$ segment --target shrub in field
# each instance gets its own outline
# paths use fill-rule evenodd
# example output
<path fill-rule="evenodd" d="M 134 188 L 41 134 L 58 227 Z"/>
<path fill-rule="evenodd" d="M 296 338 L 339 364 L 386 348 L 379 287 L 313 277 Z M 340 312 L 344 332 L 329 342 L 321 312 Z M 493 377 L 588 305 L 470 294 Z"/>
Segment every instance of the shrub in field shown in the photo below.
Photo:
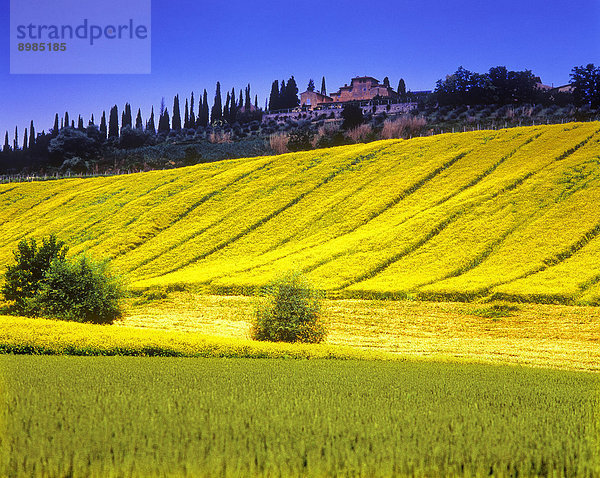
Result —
<path fill-rule="evenodd" d="M 84 256 L 74 261 L 68 261 L 63 258 L 53 261 L 42 282 L 38 293 L 32 300 L 32 304 L 36 306 L 40 315 L 66 320 L 81 322 L 104 323 L 111 323 L 122 314 L 120 302 L 123 295 L 123 290 L 119 279 L 108 271 L 108 262 L 96 262 Z"/>
<path fill-rule="evenodd" d="M 13 253 L 16 264 L 8 266 L 5 276 L 5 282 L 2 289 L 2 293 L 7 301 L 12 301 L 14 312 L 25 314 L 31 313 L 31 300 L 38 292 L 42 282 L 53 261 L 57 260 L 64 260 L 67 250 L 66 244 L 52 235 L 43 239 L 39 246 L 35 239 L 22 239 Z"/>
<path fill-rule="evenodd" d="M 42 239 L 41 246 L 33 239 L 25 239 L 20 242 L 14 252 L 15 264 L 8 267 L 2 291 L 5 299 L 10 302 L 10 310 L 18 314 L 37 316 L 46 316 L 82 322 L 109 323 L 121 315 L 120 301 L 123 296 L 123 291 L 119 279 L 110 273 L 106 262 L 95 262 L 85 257 L 71 262 L 66 259 L 67 245 L 52 235 Z"/>
<path fill-rule="evenodd" d="M 310 287 L 299 273 L 289 273 L 275 280 L 268 285 L 264 296 L 257 307 L 251 333 L 252 337 L 257 340 L 293 342 L 319 343 L 325 338 L 326 330 L 320 317 L 321 303 L 321 294 Z"/>

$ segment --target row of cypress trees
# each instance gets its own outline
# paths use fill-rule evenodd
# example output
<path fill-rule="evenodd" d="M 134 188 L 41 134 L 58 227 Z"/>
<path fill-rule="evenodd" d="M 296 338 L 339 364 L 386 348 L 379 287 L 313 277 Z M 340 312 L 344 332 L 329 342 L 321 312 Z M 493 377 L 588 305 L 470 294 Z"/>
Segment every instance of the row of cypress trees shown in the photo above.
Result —
<path fill-rule="evenodd" d="M 130 103 L 126 103 L 119 122 L 119 110 L 116 104 L 111 108 L 108 115 L 103 111 L 98 128 L 101 138 L 118 138 L 123 129 L 128 127 L 134 129 L 145 131 L 151 134 L 158 134 L 185 129 L 193 129 L 224 121 L 232 124 L 238 119 L 239 113 L 258 110 L 258 98 L 256 94 L 253 105 L 251 101 L 251 89 L 249 84 L 236 95 L 235 88 L 228 92 L 224 107 L 221 97 L 221 84 L 217 81 L 214 101 L 211 109 L 208 100 L 208 94 L 206 88 L 196 102 L 193 91 L 188 101 L 186 97 L 183 115 L 181 111 L 179 95 L 175 95 L 171 112 L 165 106 L 163 97 L 157 119 L 153 107 L 148 119 L 145 123 L 142 118 L 141 109 L 138 110 L 134 121 Z M 15 128 L 14 140 L 10 140 L 6 131 L 4 144 L 0 152 L 21 151 L 29 150 L 36 142 L 40 135 L 47 136 L 43 131 L 37 138 L 32 120 L 29 129 L 25 129 L 23 144 L 20 143 L 18 128 Z M 67 111 L 61 119 L 58 114 L 55 115 L 53 129 L 47 134 L 54 138 L 62 128 L 71 128 L 85 131 L 84 119 L 80 115 L 76 121 L 71 119 Z M 92 114 L 87 126 L 96 125 L 95 120 Z"/>

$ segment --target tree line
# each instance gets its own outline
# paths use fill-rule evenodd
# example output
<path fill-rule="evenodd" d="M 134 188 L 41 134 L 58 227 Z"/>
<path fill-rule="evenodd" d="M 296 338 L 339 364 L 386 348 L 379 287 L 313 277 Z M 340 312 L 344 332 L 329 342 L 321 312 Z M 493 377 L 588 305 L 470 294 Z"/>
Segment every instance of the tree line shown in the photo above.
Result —
<path fill-rule="evenodd" d="M 27 168 L 34 170 L 49 166 L 53 167 L 60 166 L 64 160 L 74 157 L 87 158 L 97 157 L 104 146 L 110 146 L 118 148 L 135 148 L 162 141 L 169 135 L 175 136 L 201 130 L 212 125 L 247 123 L 261 119 L 263 112 L 258 106 L 258 95 L 251 101 L 251 88 L 249 84 L 237 94 L 235 88 L 228 92 L 224 104 L 221 95 L 221 84 L 217 82 L 212 107 L 209 103 L 207 89 L 196 99 L 193 91 L 182 107 L 179 95 L 175 95 L 171 111 L 166 105 L 163 97 L 159 111 L 155 115 L 154 106 L 145 122 L 139 107 L 134 119 L 131 105 L 127 102 L 120 113 L 117 105 L 112 106 L 108 112 L 103 111 L 99 123 L 92 114 L 86 125 L 81 115 L 72 119 L 66 111 L 63 116 L 55 115 L 53 126 L 48 132 L 42 131 L 36 134 L 33 120 L 21 136 L 17 126 L 11 139 L 5 131 L 4 143 L 0 151 L 0 172 L 17 171 Z"/>
<path fill-rule="evenodd" d="M 555 104 L 561 106 L 571 104 L 581 107 L 587 105 L 592 108 L 598 108 L 600 104 L 600 67 L 595 67 L 592 63 L 585 66 L 574 67 L 570 75 L 571 79 L 567 91 L 560 91 L 556 88 L 548 89 L 540 89 L 541 79 L 533 74 L 531 70 L 515 71 L 509 70 L 504 66 L 493 67 L 486 73 L 480 73 L 469 71 L 461 66 L 453 73 L 437 81 L 431 101 L 442 106 L 481 105 L 542 104 Z"/>

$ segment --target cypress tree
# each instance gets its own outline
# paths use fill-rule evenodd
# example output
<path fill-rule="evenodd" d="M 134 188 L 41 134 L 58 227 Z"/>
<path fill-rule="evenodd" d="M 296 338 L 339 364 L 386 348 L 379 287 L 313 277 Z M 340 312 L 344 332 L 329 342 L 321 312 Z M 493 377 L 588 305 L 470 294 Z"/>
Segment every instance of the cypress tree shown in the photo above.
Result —
<path fill-rule="evenodd" d="M 84 124 L 83 119 L 80 114 L 78 117 L 78 130 L 83 131 L 84 129 Z"/>
<path fill-rule="evenodd" d="M 64 121 L 64 127 L 69 127 L 70 122 L 69 120 L 69 116 L 68 112 L 65 112 Z"/>
<path fill-rule="evenodd" d="M 287 104 L 286 93 L 286 85 L 284 80 L 282 80 L 278 97 L 278 108 L 280 109 L 284 109 L 288 108 Z"/>
<path fill-rule="evenodd" d="M 164 109 L 163 113 L 159 119 L 158 129 L 158 133 L 161 134 L 163 133 L 168 134 L 170 131 L 170 120 L 169 116 L 168 109 Z"/>
<path fill-rule="evenodd" d="M 205 88 L 203 92 L 202 109 L 202 116 L 201 125 L 203 126 L 207 126 L 209 121 L 209 107 L 207 97 L 207 92 Z"/>
<path fill-rule="evenodd" d="M 278 80 L 274 80 L 272 84 L 272 87 L 269 99 L 268 109 L 269 111 L 273 111 L 279 109 L 279 87 Z"/>
<path fill-rule="evenodd" d="M 16 151 L 19 149 L 18 144 L 18 127 L 15 127 L 15 135 L 13 145 L 13 150 Z"/>
<path fill-rule="evenodd" d="M 246 111 L 250 111 L 251 109 L 251 101 L 250 88 L 250 84 L 248 84 L 245 90 L 245 97 L 244 110 Z"/>
<path fill-rule="evenodd" d="M 237 105 L 235 93 L 235 88 L 232 88 L 231 97 L 230 109 L 229 120 L 230 123 L 235 123 L 237 116 L 238 105 Z"/>
<path fill-rule="evenodd" d="M 4 153 L 8 153 L 11 149 L 10 147 L 9 140 L 8 131 L 6 131 L 5 136 L 5 140 L 3 150 Z"/>
<path fill-rule="evenodd" d="M 239 94 L 238 107 L 238 111 L 242 109 L 244 105 L 244 99 L 242 89 L 240 89 Z"/>
<path fill-rule="evenodd" d="M 164 122 L 164 126 L 163 128 L 166 133 L 170 133 L 170 125 L 171 123 L 168 111 L 166 108 L 163 114 Z"/>
<path fill-rule="evenodd" d="M 30 130 L 29 144 L 29 148 L 32 148 L 35 144 L 35 138 L 36 140 L 35 134 L 35 130 L 33 120 L 31 120 L 30 125 Z"/>
<path fill-rule="evenodd" d="M 307 91 L 312 92 L 314 92 L 315 89 L 315 85 L 313 79 L 310 79 L 307 87 Z"/>
<path fill-rule="evenodd" d="M 156 134 L 156 130 L 155 123 L 153 107 L 151 109 L 151 113 L 150 117 L 146 126 L 146 131 L 148 131 L 152 134 Z"/>
<path fill-rule="evenodd" d="M 298 88 L 295 80 L 293 74 L 288 81 L 288 83 L 285 89 L 285 100 L 287 105 L 286 108 L 294 108 L 300 104 L 297 94 L 298 94 Z"/>
<path fill-rule="evenodd" d="M 223 118 L 222 103 L 220 85 L 219 81 L 216 84 L 215 100 L 212 108 L 210 121 L 213 123 L 222 119 Z"/>
<path fill-rule="evenodd" d="M 257 95 L 255 95 L 255 99 L 254 104 L 255 110 L 258 110 L 258 102 Z"/>
<path fill-rule="evenodd" d="M 122 119 L 121 130 L 125 127 L 127 126 L 132 127 L 132 117 L 131 108 L 129 103 L 126 103 L 125 108 L 122 114 Z"/>
<path fill-rule="evenodd" d="M 23 145 L 22 150 L 25 151 L 28 149 L 28 131 L 26 127 L 24 131 Z"/>
<path fill-rule="evenodd" d="M 59 118 L 57 113 L 55 116 L 54 124 L 52 132 L 52 137 L 54 137 L 58 135 L 59 131 Z"/>
<path fill-rule="evenodd" d="M 172 123 L 172 129 L 176 131 L 180 131 L 181 129 L 181 115 L 180 113 L 179 98 L 177 94 L 174 98 L 173 112 Z"/>
<path fill-rule="evenodd" d="M 389 88 L 390 86 L 390 82 L 388 77 L 386 76 L 383 81 L 383 86 Z"/>
<path fill-rule="evenodd" d="M 192 130 L 196 128 L 196 119 L 194 111 L 194 94 L 192 90 L 191 94 L 190 107 L 190 113 L 189 126 Z"/>
<path fill-rule="evenodd" d="M 159 113 L 159 116 L 157 126 L 157 134 L 161 134 L 163 132 L 164 128 L 164 118 L 163 120 L 165 110 L 163 109 L 162 113 Z"/>
<path fill-rule="evenodd" d="M 136 118 L 136 129 L 141 130 L 143 129 L 143 122 L 141 114 L 141 110 L 139 107 L 138 110 Z"/>
<path fill-rule="evenodd" d="M 201 94 L 198 101 L 198 113 L 196 121 L 196 127 L 204 126 L 203 125 L 203 114 L 204 108 L 203 99 L 203 95 Z"/>
<path fill-rule="evenodd" d="M 118 113 L 118 109 L 116 105 L 111 108 L 109 116 L 108 135 L 108 139 L 114 138 L 118 138 L 119 134 Z"/>
<path fill-rule="evenodd" d="M 397 91 L 401 101 L 405 101 L 406 99 L 406 87 L 404 79 L 400 78 Z"/>
<path fill-rule="evenodd" d="M 94 125 L 95 123 L 94 116 L 92 113 L 89 123 L 89 125 Z"/>
<path fill-rule="evenodd" d="M 71 120 L 71 128 L 74 129 L 75 129 L 75 121 L 73 120 Z"/>
<path fill-rule="evenodd" d="M 322 79 L 321 92 L 320 92 L 321 94 L 326 96 L 326 89 L 325 78 L 323 75 Z"/>
<path fill-rule="evenodd" d="M 160 123 L 160 118 L 164 115 L 165 107 L 164 97 L 162 97 L 161 102 L 159 113 L 159 121 Z"/>
<path fill-rule="evenodd" d="M 185 129 L 189 129 L 190 127 L 190 123 L 189 106 L 187 98 L 186 100 L 184 114 L 184 127 Z"/>
<path fill-rule="evenodd" d="M 223 119 L 228 122 L 231 122 L 231 111 L 230 107 L 231 97 L 229 92 L 227 92 L 225 107 L 223 111 Z"/>
<path fill-rule="evenodd" d="M 104 141 L 107 137 L 107 128 L 105 111 L 103 111 L 102 115 L 99 130 L 102 138 Z"/>

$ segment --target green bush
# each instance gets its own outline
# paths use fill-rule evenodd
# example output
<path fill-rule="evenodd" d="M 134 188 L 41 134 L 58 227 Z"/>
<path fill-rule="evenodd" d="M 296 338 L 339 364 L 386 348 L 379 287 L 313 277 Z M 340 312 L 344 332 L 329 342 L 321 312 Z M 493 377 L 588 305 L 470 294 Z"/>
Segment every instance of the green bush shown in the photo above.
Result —
<path fill-rule="evenodd" d="M 356 104 L 351 103 L 346 106 L 342 111 L 341 116 L 344 120 L 342 126 L 343 130 L 349 130 L 354 128 L 360 125 L 364 122 L 364 118 L 362 108 Z"/>
<path fill-rule="evenodd" d="M 121 315 L 121 300 L 124 294 L 119 279 L 110 273 L 106 262 L 95 262 L 85 257 L 72 261 L 66 259 L 67 245 L 52 235 L 42 239 L 41 246 L 33 239 L 23 239 L 14 251 L 15 263 L 7 268 L 2 294 L 9 304 L 8 311 L 21 315 L 36 316 L 45 316 L 82 322 L 109 323 Z"/>
<path fill-rule="evenodd" d="M 257 307 L 251 332 L 252 338 L 257 340 L 272 341 L 318 343 L 325 338 L 326 330 L 320 316 L 322 295 L 310 287 L 299 273 L 288 273 L 268 285 Z"/>
<path fill-rule="evenodd" d="M 124 294 L 120 279 L 109 272 L 107 262 L 96 262 L 82 255 L 78 260 L 70 261 L 63 259 L 54 260 L 41 284 L 38 294 L 32 299 L 32 303 L 38 310 L 39 315 L 78 322 L 111 323 L 122 314 L 121 305 L 121 300 Z"/>
<path fill-rule="evenodd" d="M 2 288 L 2 293 L 7 301 L 13 302 L 12 308 L 16 313 L 25 314 L 32 313 L 30 301 L 37 293 L 46 274 L 54 260 L 64 260 L 67 250 L 65 244 L 53 235 L 43 239 L 39 248 L 35 239 L 25 239 L 21 240 L 13 253 L 15 260 L 15 265 L 8 266 L 5 276 L 5 282 Z"/>
<path fill-rule="evenodd" d="M 309 127 L 304 126 L 295 130 L 290 134 L 289 139 L 287 144 L 287 148 L 292 152 L 308 150 L 313 149 L 312 142 L 313 135 Z"/>

